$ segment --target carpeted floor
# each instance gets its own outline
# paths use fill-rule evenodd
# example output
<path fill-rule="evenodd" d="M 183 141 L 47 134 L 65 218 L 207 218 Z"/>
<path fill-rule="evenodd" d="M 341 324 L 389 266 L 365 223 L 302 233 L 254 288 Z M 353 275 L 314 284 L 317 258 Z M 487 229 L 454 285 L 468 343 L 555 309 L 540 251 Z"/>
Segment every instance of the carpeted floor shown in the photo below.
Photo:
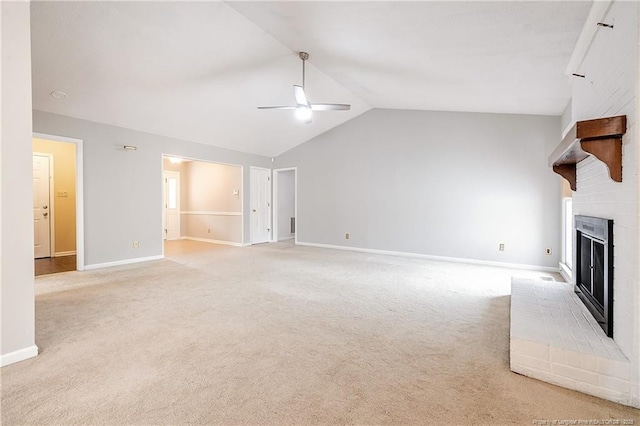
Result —
<path fill-rule="evenodd" d="M 511 275 L 540 276 L 549 274 L 387 256 L 300 247 L 284 243 L 238 248 L 184 241 L 167 243 L 165 260 L 80 273 L 72 272 L 36 278 L 36 328 L 39 357 L 2 368 L 2 423 L 8 424 L 150 424 L 203 423 L 228 424 L 509 424 L 532 424 L 533 420 L 606 419 L 632 419 L 640 425 L 640 411 L 510 373 L 509 368 L 509 292 Z"/>

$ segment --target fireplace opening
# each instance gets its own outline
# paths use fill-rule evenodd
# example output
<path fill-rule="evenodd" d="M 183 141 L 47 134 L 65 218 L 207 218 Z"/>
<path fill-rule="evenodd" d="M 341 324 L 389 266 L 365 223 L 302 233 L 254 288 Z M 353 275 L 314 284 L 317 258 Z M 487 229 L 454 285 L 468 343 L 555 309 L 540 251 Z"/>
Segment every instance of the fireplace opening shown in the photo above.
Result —
<path fill-rule="evenodd" d="M 584 304 L 609 337 L 613 337 L 613 220 L 575 215 L 576 243 L 575 263 L 576 278 L 575 291 Z"/>

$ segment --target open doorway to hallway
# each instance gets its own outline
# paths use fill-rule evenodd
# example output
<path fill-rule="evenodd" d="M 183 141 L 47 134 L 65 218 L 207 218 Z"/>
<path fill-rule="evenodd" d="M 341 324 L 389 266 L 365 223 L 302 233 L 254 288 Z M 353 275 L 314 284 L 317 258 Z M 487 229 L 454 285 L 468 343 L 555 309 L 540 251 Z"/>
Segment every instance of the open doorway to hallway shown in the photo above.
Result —
<path fill-rule="evenodd" d="M 79 227 L 78 214 L 78 192 L 80 176 L 78 176 L 78 153 L 81 149 L 81 141 L 73 141 L 46 135 L 35 135 L 32 142 L 33 156 L 33 195 L 35 276 L 82 269 L 82 256 L 78 256 L 79 246 L 78 242 L 83 237 L 78 231 Z"/>
<path fill-rule="evenodd" d="M 242 199 L 243 171 L 242 166 L 204 161 L 173 156 L 163 155 L 163 185 L 164 191 L 163 214 L 163 238 L 167 241 L 181 239 L 236 246 L 241 246 L 243 242 L 243 203 Z"/>
<path fill-rule="evenodd" d="M 273 183 L 274 201 L 273 205 L 274 225 L 273 241 L 290 241 L 297 242 L 296 233 L 297 205 L 297 168 L 284 168 L 282 169 L 274 169 L 273 173 L 274 179 Z"/>

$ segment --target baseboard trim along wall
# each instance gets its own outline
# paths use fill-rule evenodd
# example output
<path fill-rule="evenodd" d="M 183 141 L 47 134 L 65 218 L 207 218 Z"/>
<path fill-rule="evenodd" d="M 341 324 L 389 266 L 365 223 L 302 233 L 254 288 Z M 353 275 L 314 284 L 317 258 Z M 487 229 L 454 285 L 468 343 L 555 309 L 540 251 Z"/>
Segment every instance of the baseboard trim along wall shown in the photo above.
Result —
<path fill-rule="evenodd" d="M 2 367 L 34 357 L 38 356 L 38 346 L 34 345 L 16 351 L 1 355 L 0 358 L 0 366 Z"/>
<path fill-rule="evenodd" d="M 191 215 L 205 215 L 226 216 L 242 216 L 242 212 L 228 212 L 208 211 L 181 211 L 180 214 Z"/>
<path fill-rule="evenodd" d="M 245 246 L 243 243 L 226 241 L 211 239 L 202 238 L 194 237 L 190 237 L 186 236 L 188 237 L 182 237 L 179 239 L 183 239 L 197 241 L 209 243 L 227 245 L 239 247 Z"/>
<path fill-rule="evenodd" d="M 73 251 L 55 252 L 53 257 L 60 257 L 67 256 L 76 255 L 76 251 L 75 250 Z"/>
<path fill-rule="evenodd" d="M 559 271 L 562 277 L 564 278 L 566 282 L 571 283 L 573 282 L 572 274 L 572 270 L 567 267 L 563 262 L 559 263 Z"/>
<path fill-rule="evenodd" d="M 314 243 L 302 242 L 298 241 L 296 245 L 332 249 L 359 252 L 416 258 L 461 263 L 473 264 L 525 270 L 531 270 L 547 272 L 559 272 L 559 268 L 533 265 L 490 261 L 442 256 L 430 255 L 406 252 L 402 252 L 374 249 L 370 249 Z"/>
<path fill-rule="evenodd" d="M 97 264 L 85 265 L 85 270 L 90 270 L 103 268 L 130 264 L 143 262 L 155 260 L 159 260 L 164 259 L 164 255 L 159 255 L 155 256 L 151 256 L 145 257 L 140 258 L 128 259 L 117 261 L 102 263 Z"/>

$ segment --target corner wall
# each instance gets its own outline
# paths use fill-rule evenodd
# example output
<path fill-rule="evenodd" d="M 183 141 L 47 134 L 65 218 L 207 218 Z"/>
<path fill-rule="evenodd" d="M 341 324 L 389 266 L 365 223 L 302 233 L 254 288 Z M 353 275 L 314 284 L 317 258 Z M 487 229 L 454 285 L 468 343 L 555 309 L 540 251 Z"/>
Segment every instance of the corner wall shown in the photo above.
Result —
<path fill-rule="evenodd" d="M 30 2 L 0 2 L 1 75 L 0 172 L 1 179 L 0 226 L 0 277 L 1 337 L 0 341 L 1 365 L 5 365 L 38 355 L 34 332 L 34 308 L 33 211 L 32 197 L 33 189 L 32 132 L 31 110 Z"/>
<path fill-rule="evenodd" d="M 546 147 L 559 139 L 560 118 L 548 116 L 438 112 L 374 109 L 283 154 L 276 159 L 275 168 L 298 166 L 298 201 L 297 242 L 409 253 L 424 255 L 524 265 L 557 269 L 560 254 L 561 224 L 560 178 L 547 168 Z M 545 255 L 545 247 L 552 247 L 553 255 Z M 499 251 L 499 243 L 505 244 L 505 251 Z"/>
<path fill-rule="evenodd" d="M 249 166 L 271 167 L 269 158 L 161 136 L 35 110 L 33 114 L 34 132 L 83 139 L 84 166 L 85 264 L 90 267 L 102 266 L 111 263 L 159 257 L 163 253 L 162 222 L 162 184 L 163 154 L 244 166 L 244 179 L 240 194 L 244 202 L 244 242 L 249 242 Z M 137 146 L 137 151 L 125 151 L 123 145 Z M 133 241 L 139 241 L 139 248 L 133 248 Z"/>

